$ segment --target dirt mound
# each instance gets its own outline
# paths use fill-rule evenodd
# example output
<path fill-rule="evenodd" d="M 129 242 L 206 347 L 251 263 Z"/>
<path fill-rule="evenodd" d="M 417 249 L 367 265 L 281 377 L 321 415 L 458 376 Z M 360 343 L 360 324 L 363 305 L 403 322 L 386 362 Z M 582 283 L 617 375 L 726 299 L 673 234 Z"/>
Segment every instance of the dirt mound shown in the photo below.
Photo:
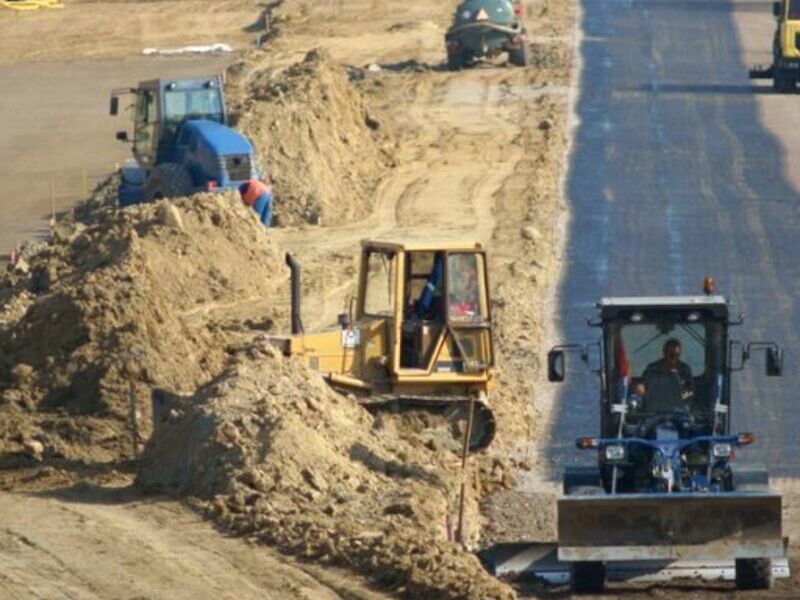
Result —
<path fill-rule="evenodd" d="M 326 50 L 311 50 L 303 61 L 284 69 L 275 68 L 268 53 L 256 52 L 230 67 L 226 74 L 226 93 L 233 123 L 253 141 L 273 180 L 276 198 L 276 215 L 281 224 L 322 223 L 329 225 L 348 222 L 366 215 L 372 207 L 374 190 L 381 175 L 390 162 L 390 136 L 356 87 L 350 83 L 344 69 L 334 62 Z"/>
<path fill-rule="evenodd" d="M 231 345 L 267 330 L 280 311 L 261 300 L 277 297 L 276 287 L 285 285 L 281 262 L 265 228 L 235 194 L 201 195 L 175 202 L 146 205 L 124 210 L 98 209 L 85 216 L 83 223 L 69 218 L 56 224 L 52 242 L 35 246 L 6 277 L 0 290 L 0 410 L 13 412 L 56 411 L 63 416 L 106 417 L 123 424 L 129 420 L 131 393 L 142 416 L 142 435 L 148 431 L 149 390 L 157 385 L 190 392 L 222 371 Z M 108 447 L 123 444 L 119 428 L 71 434 L 62 428 L 22 436 L 10 426 L 0 433 L 0 450 L 15 451 L 31 436 Z M 62 446 L 56 454 L 70 455 Z"/>
<path fill-rule="evenodd" d="M 415 598 L 513 598 L 510 588 L 488 576 L 475 557 L 447 540 L 448 525 L 454 523 L 459 487 L 458 459 L 448 452 L 431 452 L 403 441 L 383 419 L 375 419 L 350 399 L 331 392 L 322 380 L 296 361 L 285 359 L 265 341 L 239 354 L 224 375 L 189 398 L 177 399 L 166 409 L 144 456 L 138 481 L 144 488 L 169 489 L 196 496 L 211 515 L 235 532 L 247 534 L 299 556 L 350 567 L 402 595 Z"/>

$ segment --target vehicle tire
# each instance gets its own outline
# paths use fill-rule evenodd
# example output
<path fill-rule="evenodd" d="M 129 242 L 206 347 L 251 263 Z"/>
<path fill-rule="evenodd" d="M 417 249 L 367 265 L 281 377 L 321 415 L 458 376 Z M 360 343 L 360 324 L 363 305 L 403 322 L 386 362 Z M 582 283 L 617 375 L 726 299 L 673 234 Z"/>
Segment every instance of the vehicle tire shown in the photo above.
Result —
<path fill-rule="evenodd" d="M 525 44 L 523 40 L 518 47 L 513 48 L 508 51 L 508 59 L 509 63 L 515 66 L 523 67 L 527 65 L 527 50 Z"/>
<path fill-rule="evenodd" d="M 735 564 L 735 576 L 737 588 L 741 590 L 746 590 L 769 589 L 773 587 L 774 580 L 773 576 L 771 559 L 767 558 L 758 558 L 756 559 L 736 559 Z"/>
<path fill-rule="evenodd" d="M 788 93 L 794 90 L 796 83 L 796 78 L 794 72 L 788 69 L 775 65 L 773 73 L 773 87 L 776 92 L 781 93 Z"/>
<path fill-rule="evenodd" d="M 464 65 L 464 56 L 460 49 L 456 46 L 454 47 L 448 44 L 447 49 L 447 65 L 449 70 L 453 71 L 457 71 L 462 69 Z"/>
<path fill-rule="evenodd" d="M 572 591 L 576 593 L 598 593 L 603 591 L 605 587 L 606 571 L 604 563 L 600 562 L 572 562 L 570 569 L 570 586 Z"/>
<path fill-rule="evenodd" d="M 143 197 L 145 202 L 150 202 L 165 198 L 183 197 L 189 195 L 193 192 L 195 187 L 191 177 L 186 168 L 181 165 L 174 163 L 162 163 L 154 168 L 151 172 L 144 186 L 144 190 Z"/>

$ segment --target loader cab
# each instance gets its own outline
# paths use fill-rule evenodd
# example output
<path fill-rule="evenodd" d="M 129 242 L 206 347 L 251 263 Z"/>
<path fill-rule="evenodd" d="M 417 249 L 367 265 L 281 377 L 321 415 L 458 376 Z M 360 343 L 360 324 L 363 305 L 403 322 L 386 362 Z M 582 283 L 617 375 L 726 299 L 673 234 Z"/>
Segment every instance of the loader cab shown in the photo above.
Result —
<path fill-rule="evenodd" d="M 694 434 L 711 434 L 713 428 L 718 433 L 729 431 L 729 422 L 730 370 L 728 366 L 728 303 L 720 296 L 675 298 L 605 299 L 599 303 L 605 387 L 602 400 L 601 435 L 613 437 L 619 429 L 619 406 L 626 406 L 627 435 L 637 435 L 637 428 L 647 420 L 670 414 L 692 415 Z"/>
<path fill-rule="evenodd" d="M 152 166 L 166 162 L 174 162 L 180 127 L 187 121 L 209 121 L 225 125 L 226 115 L 220 76 L 210 76 L 196 79 L 157 79 L 140 82 L 136 88 L 113 90 L 111 100 L 111 114 L 116 115 L 119 109 L 119 95 L 133 94 L 132 114 L 133 124 L 133 153 L 138 163 L 144 166 Z M 127 133 L 121 132 L 117 134 L 119 140 L 127 141 Z"/>
<path fill-rule="evenodd" d="M 388 370 L 395 383 L 412 383 L 443 377 L 458 381 L 472 380 L 484 382 L 494 361 L 491 339 L 491 321 L 485 251 L 478 245 L 365 242 L 362 251 L 360 291 L 356 319 L 363 333 L 383 329 Z"/>
<path fill-rule="evenodd" d="M 557 383 L 565 379 L 565 353 L 576 351 L 587 364 L 595 357 L 594 371 L 600 376 L 601 389 L 600 434 L 603 438 L 645 436 L 647 431 L 643 424 L 666 415 L 678 415 L 677 420 L 683 421 L 684 435 L 717 435 L 729 433 L 731 416 L 731 373 L 741 370 L 754 351 L 765 350 L 767 376 L 781 376 L 783 359 L 782 348 L 771 342 L 752 342 L 746 345 L 730 338 L 730 327 L 743 323 L 740 316 L 732 318 L 730 305 L 723 296 L 709 294 L 702 296 L 604 298 L 597 305 L 599 316 L 589 324 L 601 328 L 601 340 L 592 344 L 570 344 L 553 348 L 548 355 L 548 379 Z"/>

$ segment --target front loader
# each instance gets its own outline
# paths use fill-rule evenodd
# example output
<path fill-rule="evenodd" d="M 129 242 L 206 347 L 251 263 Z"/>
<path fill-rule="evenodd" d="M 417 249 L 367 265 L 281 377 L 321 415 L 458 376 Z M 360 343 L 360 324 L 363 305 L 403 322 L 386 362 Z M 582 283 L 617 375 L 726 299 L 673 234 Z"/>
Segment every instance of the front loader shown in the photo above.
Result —
<path fill-rule="evenodd" d="M 750 70 L 750 79 L 772 79 L 775 91 L 779 93 L 788 93 L 794 90 L 800 77 L 800 0 L 780 0 L 773 2 L 773 14 L 776 19 L 776 29 L 773 40 L 773 63 L 767 68 L 760 67 Z"/>
<path fill-rule="evenodd" d="M 603 588 L 608 564 L 642 561 L 734 562 L 736 584 L 744 590 L 772 587 L 774 560 L 786 559 L 786 542 L 782 535 L 781 496 L 768 487 L 768 473 L 764 465 L 752 465 L 733 459 L 737 451 L 755 441 L 753 434 L 731 432 L 731 377 L 757 349 L 766 351 L 766 375 L 780 376 L 784 359 L 780 347 L 768 341 L 743 344 L 729 338 L 729 328 L 742 322 L 730 314 L 730 306 L 723 296 L 708 294 L 704 296 L 607 298 L 598 303 L 601 340 L 595 344 L 600 360 L 600 430 L 598 436 L 577 438 L 577 448 L 597 454 L 596 466 L 566 468 L 563 480 L 563 495 L 558 501 L 558 559 L 571 562 L 571 583 L 576 591 L 595 591 Z M 566 352 L 577 350 L 588 361 L 590 346 L 557 346 L 548 354 L 548 378 L 554 382 L 564 381 Z"/>
<path fill-rule="evenodd" d="M 495 423 L 488 402 L 489 393 L 494 383 L 494 357 L 486 253 L 480 243 L 423 241 L 365 240 L 362 244 L 358 294 L 347 303 L 348 312 L 340 315 L 337 327 L 319 332 L 304 333 L 300 313 L 300 266 L 294 258 L 286 255 L 292 275 L 292 331 L 290 336 L 274 336 L 272 340 L 286 356 L 297 357 L 322 374 L 334 389 L 352 395 L 371 410 L 391 409 L 397 411 L 418 410 L 436 415 L 437 427 L 432 427 L 442 443 L 448 444 L 467 435 L 469 449 L 474 451 L 487 447 L 494 437 Z"/>

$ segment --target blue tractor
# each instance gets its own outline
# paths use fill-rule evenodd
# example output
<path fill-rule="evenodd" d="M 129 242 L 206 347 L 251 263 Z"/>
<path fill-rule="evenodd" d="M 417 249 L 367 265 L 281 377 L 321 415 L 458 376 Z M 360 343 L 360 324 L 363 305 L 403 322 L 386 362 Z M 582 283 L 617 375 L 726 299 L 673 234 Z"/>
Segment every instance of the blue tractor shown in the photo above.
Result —
<path fill-rule="evenodd" d="M 266 174 L 259 165 L 252 145 L 246 137 L 228 126 L 220 76 L 191 79 L 157 79 L 140 82 L 138 87 L 112 90 L 109 114 L 117 115 L 119 111 L 119 96 L 133 94 L 133 140 L 125 130 L 117 133 L 117 140 L 132 143 L 134 159 L 128 159 L 122 169 L 122 179 L 119 191 L 119 203 L 121 207 L 165 198 L 186 196 L 198 192 L 238 187 L 251 179 L 266 180 Z"/>

